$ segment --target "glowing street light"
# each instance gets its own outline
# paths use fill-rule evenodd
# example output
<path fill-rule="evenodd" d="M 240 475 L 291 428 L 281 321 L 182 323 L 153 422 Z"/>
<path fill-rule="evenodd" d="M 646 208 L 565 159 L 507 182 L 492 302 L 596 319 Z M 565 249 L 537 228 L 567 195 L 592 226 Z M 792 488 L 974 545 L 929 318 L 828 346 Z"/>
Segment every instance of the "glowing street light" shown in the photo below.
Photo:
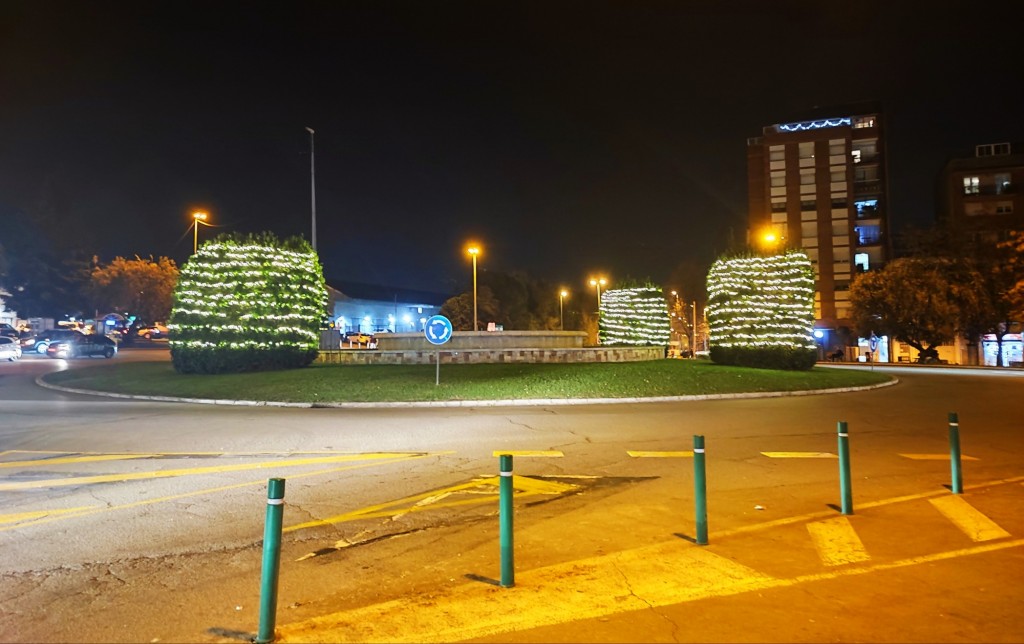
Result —
<path fill-rule="evenodd" d="M 198 237 L 198 227 L 201 221 L 206 225 L 205 223 L 208 217 L 207 213 L 201 211 L 197 211 L 192 214 L 194 221 L 194 245 L 193 254 L 197 253 Z"/>
<path fill-rule="evenodd" d="M 564 325 L 563 304 L 564 298 L 569 295 L 568 290 L 562 289 L 559 294 L 560 314 L 560 330 L 564 330 Z"/>
<path fill-rule="evenodd" d="M 467 253 L 471 256 L 472 260 L 473 280 L 473 305 L 474 325 L 473 330 L 478 332 L 477 284 L 477 257 L 480 252 L 479 246 L 475 244 L 471 244 L 467 249 Z"/>
<path fill-rule="evenodd" d="M 593 278 L 589 280 L 590 285 L 596 287 L 598 311 L 600 311 L 601 299 L 601 287 L 607 284 L 606 278 L 601 277 L 599 278 Z"/>

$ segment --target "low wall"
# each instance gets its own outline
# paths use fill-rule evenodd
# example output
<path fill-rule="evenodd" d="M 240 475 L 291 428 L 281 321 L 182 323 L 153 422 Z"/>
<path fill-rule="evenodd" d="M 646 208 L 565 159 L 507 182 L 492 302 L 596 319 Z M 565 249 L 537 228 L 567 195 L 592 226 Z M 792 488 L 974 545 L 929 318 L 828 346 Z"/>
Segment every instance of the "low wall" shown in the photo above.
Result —
<path fill-rule="evenodd" d="M 450 340 L 441 346 L 443 350 L 494 349 L 554 349 L 582 348 L 588 333 L 580 331 L 483 331 L 477 332 L 455 331 Z M 437 347 L 427 341 L 423 332 L 417 333 L 381 333 L 376 335 L 377 348 L 383 351 L 406 350 L 431 350 Z"/>
<path fill-rule="evenodd" d="M 473 349 L 453 350 L 446 344 L 443 349 L 377 350 L 355 349 L 319 352 L 315 362 L 329 364 L 435 364 L 439 351 L 441 364 L 526 363 L 581 363 L 649 361 L 665 358 L 665 346 L 627 347 L 599 347 L 556 349 L 536 348 L 488 349 Z"/>

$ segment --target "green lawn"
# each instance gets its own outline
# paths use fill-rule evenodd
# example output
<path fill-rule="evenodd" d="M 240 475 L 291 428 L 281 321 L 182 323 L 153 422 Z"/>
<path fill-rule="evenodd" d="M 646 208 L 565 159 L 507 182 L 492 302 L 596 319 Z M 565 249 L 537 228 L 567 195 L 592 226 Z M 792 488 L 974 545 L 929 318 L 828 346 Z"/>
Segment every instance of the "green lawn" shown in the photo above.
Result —
<path fill-rule="evenodd" d="M 383 365 L 367 366 L 315 365 L 302 369 L 256 373 L 221 375 L 183 375 L 175 372 L 170 363 L 138 362 L 80 368 L 46 375 L 46 382 L 74 388 L 134 394 L 216 399 L 258 400 L 290 402 L 358 402 L 608 398 L 669 396 L 820 389 L 868 385 L 890 380 L 885 374 L 817 367 L 805 372 L 778 371 L 722 366 L 700 360 L 659 360 L 646 362 L 578 364 L 508 364 L 440 365 L 440 385 L 435 385 L 435 365 Z"/>

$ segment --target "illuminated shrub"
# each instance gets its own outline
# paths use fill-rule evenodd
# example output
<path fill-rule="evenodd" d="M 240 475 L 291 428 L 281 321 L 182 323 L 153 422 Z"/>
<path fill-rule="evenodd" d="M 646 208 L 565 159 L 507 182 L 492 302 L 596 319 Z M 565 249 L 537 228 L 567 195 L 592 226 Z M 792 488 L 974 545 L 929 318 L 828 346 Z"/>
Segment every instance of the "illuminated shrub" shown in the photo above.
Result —
<path fill-rule="evenodd" d="M 718 363 L 768 368 L 791 369 L 810 369 L 815 363 L 817 355 L 812 335 L 814 320 L 814 285 L 812 264 L 804 252 L 792 251 L 784 254 L 766 257 L 744 257 L 718 260 L 712 265 L 707 281 L 709 300 L 706 313 L 709 327 L 711 359 Z"/>
<path fill-rule="evenodd" d="M 661 290 L 653 286 L 610 290 L 602 293 L 599 326 L 599 334 L 602 344 L 619 345 L 668 345 L 670 338 L 670 324 L 667 304 Z"/>
<path fill-rule="evenodd" d="M 281 242 L 271 233 L 241 237 L 222 236 L 203 246 L 181 269 L 169 322 L 171 355 L 174 368 L 181 373 L 221 373 L 280 369 L 307 366 L 316 358 L 319 342 L 319 328 L 327 297 L 322 270 L 316 254 L 304 239 L 294 238 Z"/>

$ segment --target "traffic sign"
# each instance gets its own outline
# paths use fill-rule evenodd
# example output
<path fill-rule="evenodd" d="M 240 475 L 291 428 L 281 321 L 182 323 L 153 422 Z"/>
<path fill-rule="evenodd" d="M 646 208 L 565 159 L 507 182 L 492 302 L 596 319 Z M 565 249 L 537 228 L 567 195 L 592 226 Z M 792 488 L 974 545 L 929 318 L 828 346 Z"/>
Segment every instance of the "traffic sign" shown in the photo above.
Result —
<path fill-rule="evenodd" d="M 440 345 L 445 343 L 451 339 L 453 331 L 452 323 L 449 319 L 441 315 L 435 315 L 427 320 L 424 331 L 426 339 L 432 344 L 436 345 Z"/>

